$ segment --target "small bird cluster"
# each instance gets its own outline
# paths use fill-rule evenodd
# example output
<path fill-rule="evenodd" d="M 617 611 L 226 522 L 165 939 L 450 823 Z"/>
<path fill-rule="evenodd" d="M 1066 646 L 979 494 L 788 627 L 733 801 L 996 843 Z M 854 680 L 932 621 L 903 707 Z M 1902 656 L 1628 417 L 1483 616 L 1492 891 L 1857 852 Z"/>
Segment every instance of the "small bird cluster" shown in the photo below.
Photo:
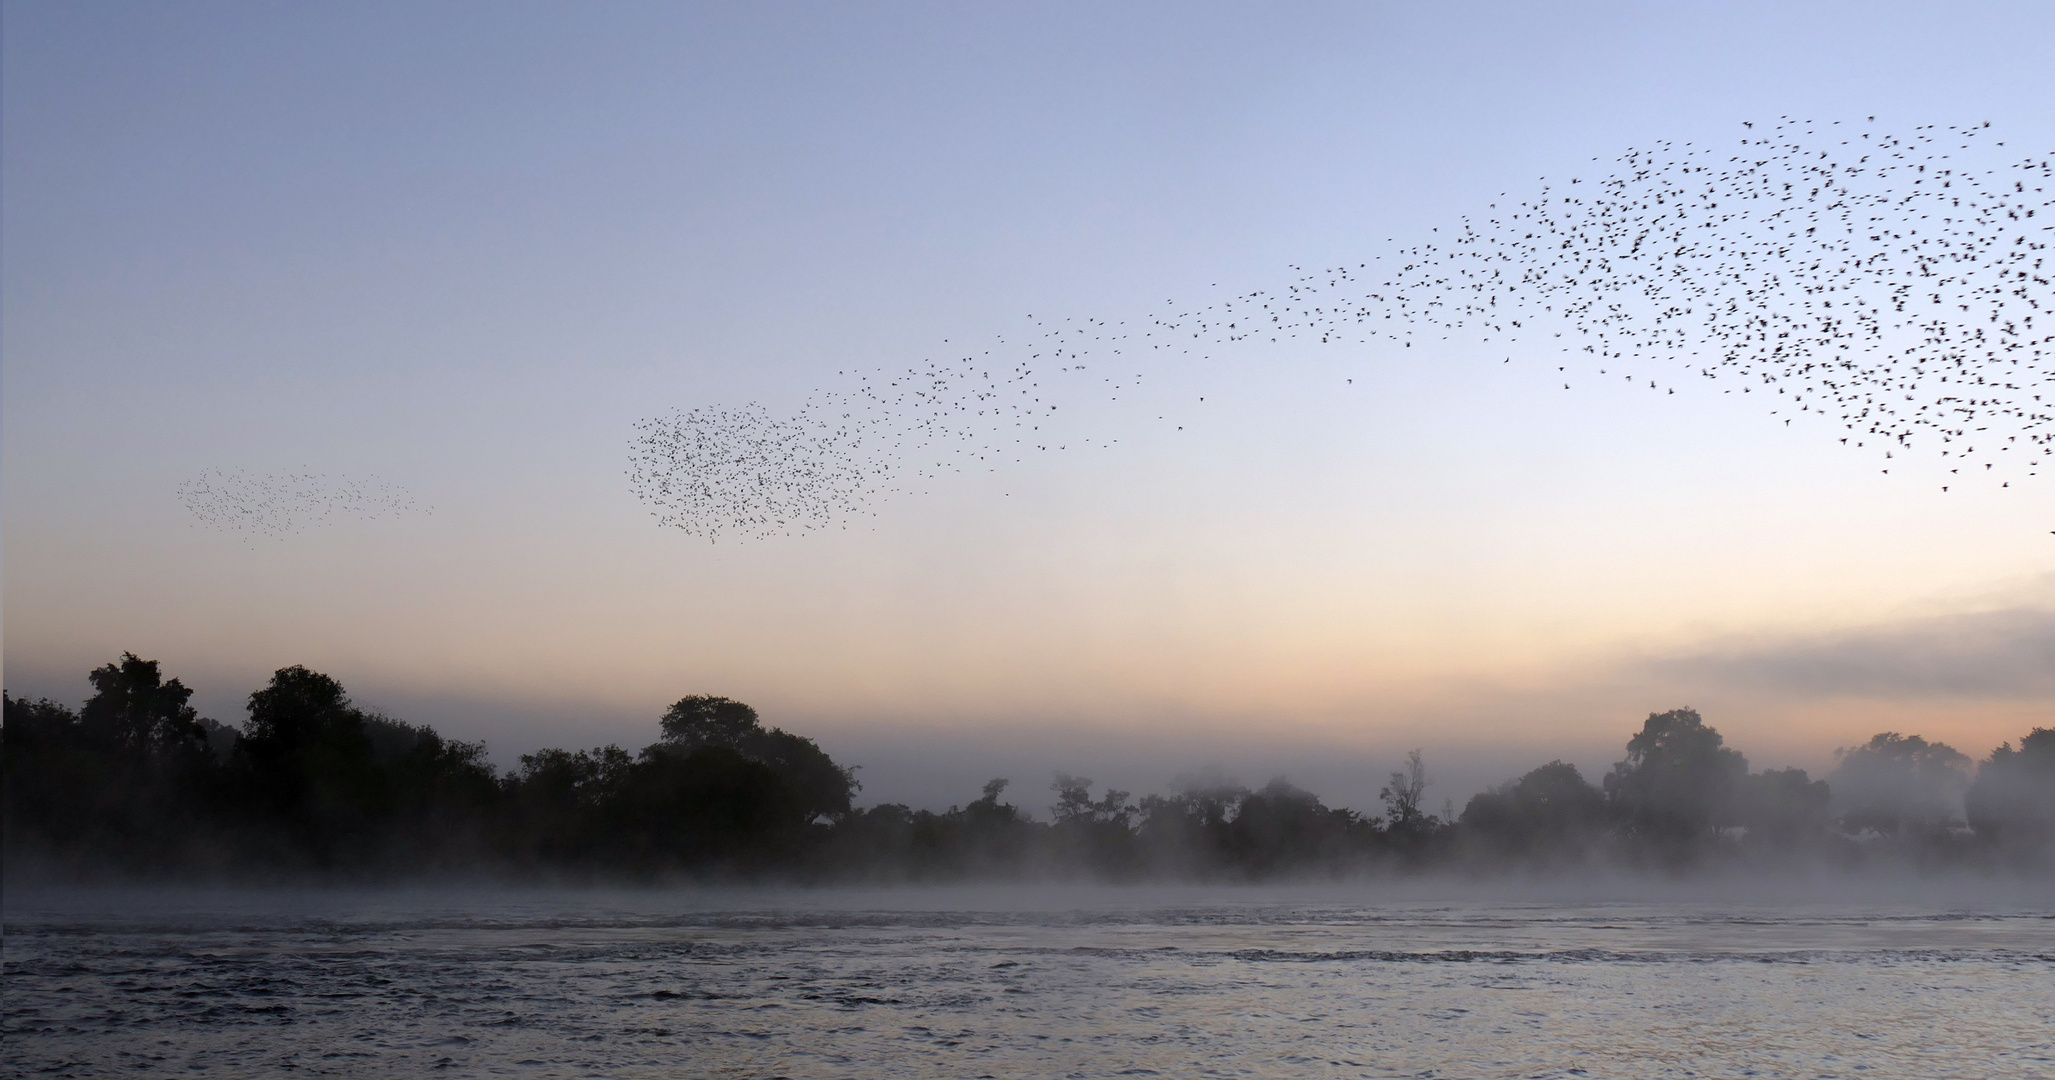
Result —
<path fill-rule="evenodd" d="M 1026 453 L 1113 445 L 1056 423 L 1059 408 L 1136 389 L 1143 355 L 1225 352 L 1243 342 L 1311 342 L 1411 348 L 1417 335 L 1542 344 L 1557 354 L 1565 390 L 1590 371 L 1675 394 L 1677 379 L 1763 396 L 1786 423 L 1813 413 L 1888 462 L 1926 440 L 1958 477 L 1965 469 L 2001 483 L 2038 473 L 2054 455 L 2055 331 L 2050 325 L 2051 160 L 2002 154 L 1984 126 L 1918 127 L 1905 136 L 1783 118 L 1724 147 L 1660 144 L 1624 153 L 1603 178 L 1547 182 L 1527 200 L 1493 204 L 1432 240 L 1351 266 L 1300 272 L 1284 289 L 1252 291 L 1131 320 L 1030 320 L 1030 333 L 969 355 L 895 371 L 845 372 L 855 387 L 816 395 L 791 419 L 775 419 L 763 408 L 694 411 L 644 425 L 631 478 L 663 522 L 702 535 L 770 536 L 841 524 L 938 471 L 988 467 Z"/>
<path fill-rule="evenodd" d="M 239 470 L 210 469 L 178 485 L 177 494 L 184 507 L 202 524 L 248 537 L 283 538 L 344 519 L 370 520 L 430 512 L 401 487 L 374 477 L 350 477 L 309 474 L 256 473 Z"/>

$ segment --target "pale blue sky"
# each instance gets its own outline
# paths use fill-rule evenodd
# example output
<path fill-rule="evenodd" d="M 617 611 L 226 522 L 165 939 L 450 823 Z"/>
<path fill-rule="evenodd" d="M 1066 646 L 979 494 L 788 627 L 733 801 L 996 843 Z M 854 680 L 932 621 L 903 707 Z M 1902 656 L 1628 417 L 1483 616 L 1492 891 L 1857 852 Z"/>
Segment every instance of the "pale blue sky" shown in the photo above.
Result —
<path fill-rule="evenodd" d="M 336 674 L 364 700 L 515 752 L 539 745 L 641 740 L 662 703 L 690 691 L 736 695 L 864 765 L 871 795 L 947 802 L 989 775 L 1066 766 L 1142 789 L 1218 760 L 1274 761 L 1333 797 L 1361 802 L 1402 750 L 1601 762 L 1644 712 L 1691 701 L 1763 764 L 1815 764 L 1884 723 L 1923 724 L 1977 754 L 2055 706 L 2055 689 L 2031 681 L 1984 695 L 1752 679 L 1737 654 L 1889 640 L 1983 611 L 2048 611 L 2055 507 L 2048 486 L 1939 495 L 1919 474 L 1884 478 L 1831 440 L 1710 394 L 1650 399 L 1600 386 L 1570 394 L 1486 348 L 1265 355 L 1152 372 L 1166 400 L 1205 393 L 1215 405 L 1181 441 L 1152 428 L 1091 463 L 1045 459 L 887 504 L 873 532 L 714 548 L 655 528 L 622 481 L 630 422 L 677 406 L 757 400 L 787 409 L 852 365 L 890 366 L 1015 329 L 1026 312 L 1132 318 L 1169 299 L 1281 285 L 1296 265 L 1360 262 L 1509 192 L 1651 143 L 1730 139 L 1743 119 L 1876 117 L 1889 128 L 1987 121 L 2029 150 L 2055 150 L 2055 10 L 2043 4 L 1508 4 L 1261 6 L 135 5 L 8 3 L 0 199 L 8 689 L 79 698 L 85 669 L 126 649 L 162 659 L 224 720 L 271 668 L 299 662 Z M 252 545 L 192 526 L 172 493 L 204 468 L 375 474 L 409 487 L 437 513 Z"/>

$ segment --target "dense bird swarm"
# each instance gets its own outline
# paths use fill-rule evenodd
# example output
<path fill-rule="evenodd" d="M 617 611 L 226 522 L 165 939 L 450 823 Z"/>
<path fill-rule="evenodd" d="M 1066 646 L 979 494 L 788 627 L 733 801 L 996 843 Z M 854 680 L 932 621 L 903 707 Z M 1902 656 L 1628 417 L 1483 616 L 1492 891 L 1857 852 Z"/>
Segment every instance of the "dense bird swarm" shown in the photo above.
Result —
<path fill-rule="evenodd" d="M 188 511 L 204 525 L 250 537 L 281 538 L 344 519 L 370 520 L 430 512 L 401 487 L 374 477 L 331 476 L 322 474 L 283 474 L 211 469 L 177 486 L 178 497 Z"/>
<path fill-rule="evenodd" d="M 1562 355 L 1559 372 L 1622 378 L 1668 394 L 1691 382 L 1764 397 L 1773 412 L 1830 419 L 1841 442 L 1880 453 L 1880 467 L 1916 447 L 1938 451 L 1954 475 L 1987 475 L 2002 486 L 2046 468 L 2055 449 L 2055 333 L 2050 327 L 2051 161 L 2010 155 L 1983 127 L 1920 127 L 1903 136 L 1790 119 L 1745 130 L 1738 148 L 1664 144 L 1626 152 L 1604 178 L 1547 183 L 1525 200 L 1499 203 L 1422 243 L 1355 266 L 1301 273 L 1281 290 L 1249 292 L 1130 321 L 1033 319 L 1029 335 L 971 355 L 893 371 L 847 372 L 855 387 L 817 394 L 794 416 L 779 419 L 760 406 L 685 411 L 641 423 L 632 445 L 631 487 L 663 523 L 703 537 L 759 538 L 847 526 L 884 498 L 934 474 L 1042 452 L 1115 443 L 1054 425 L 1060 406 L 1117 398 L 1141 382 L 1133 357 L 1286 340 L 1409 348 L 1417 335 L 1537 344 Z"/>

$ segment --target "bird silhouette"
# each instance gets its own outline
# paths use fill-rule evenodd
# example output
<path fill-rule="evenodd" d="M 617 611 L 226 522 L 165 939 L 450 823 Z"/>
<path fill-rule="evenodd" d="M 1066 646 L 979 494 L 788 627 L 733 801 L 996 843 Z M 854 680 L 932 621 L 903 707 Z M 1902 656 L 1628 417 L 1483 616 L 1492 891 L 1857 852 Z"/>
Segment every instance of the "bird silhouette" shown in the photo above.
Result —
<path fill-rule="evenodd" d="M 631 442 L 630 487 L 662 524 L 711 539 L 794 535 L 872 518 L 889 497 L 920 491 L 941 472 L 997 469 L 1029 454 L 1116 446 L 1118 427 L 1090 431 L 1061 406 L 1116 402 L 1142 389 L 1141 356 L 1175 379 L 1183 368 L 1160 360 L 1231 358 L 1257 346 L 1301 340 L 1375 358 L 1425 339 L 1495 342 L 1560 356 L 1559 372 L 1583 365 L 1674 396 L 1680 387 L 1760 396 L 1784 427 L 1801 419 L 1868 453 L 1929 449 L 1945 460 L 1982 464 L 2003 489 L 2048 467 L 2055 448 L 2055 336 L 2050 328 L 2051 160 L 2007 151 L 1985 124 L 1915 127 L 1904 134 L 1786 118 L 1744 124 L 1740 139 L 1718 146 L 1658 142 L 1593 169 L 1430 230 L 1430 240 L 1319 271 L 1296 265 L 1279 285 L 1141 312 L 1127 318 L 1027 316 L 1025 328 L 958 355 L 894 369 L 847 371 L 788 416 L 756 404 L 688 409 L 638 423 Z M 1088 412 L 1100 424 L 1135 423 L 1117 409 Z"/>

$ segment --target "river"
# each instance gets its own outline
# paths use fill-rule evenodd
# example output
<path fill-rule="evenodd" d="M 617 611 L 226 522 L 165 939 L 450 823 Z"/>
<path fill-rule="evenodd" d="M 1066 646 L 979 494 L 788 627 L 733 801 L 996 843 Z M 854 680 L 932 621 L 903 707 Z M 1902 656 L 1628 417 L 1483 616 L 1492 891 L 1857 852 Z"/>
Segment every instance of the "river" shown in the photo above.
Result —
<path fill-rule="evenodd" d="M 4 1062 L 9 1075 L 801 1077 L 1907 1077 L 2055 1077 L 2055 887 L 1855 887 L 1771 895 L 1680 887 L 1491 894 L 1475 888 L 738 890 L 12 891 L 6 896 Z"/>

